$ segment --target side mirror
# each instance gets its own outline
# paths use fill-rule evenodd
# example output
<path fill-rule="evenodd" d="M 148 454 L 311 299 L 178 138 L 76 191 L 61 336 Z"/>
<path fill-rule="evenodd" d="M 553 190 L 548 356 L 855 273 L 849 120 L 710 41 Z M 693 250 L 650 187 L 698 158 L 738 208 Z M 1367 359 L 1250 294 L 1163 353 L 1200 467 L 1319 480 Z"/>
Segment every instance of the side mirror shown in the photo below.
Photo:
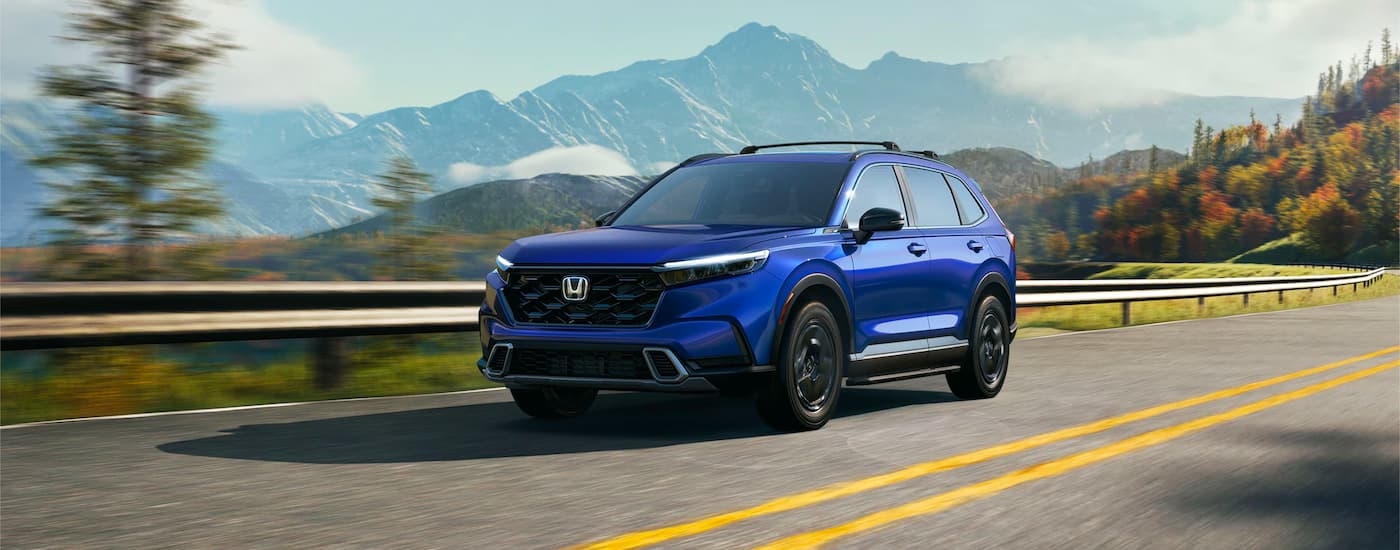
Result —
<path fill-rule="evenodd" d="M 595 227 L 600 227 L 608 223 L 612 218 L 617 211 L 609 211 L 595 218 Z"/>
<path fill-rule="evenodd" d="M 854 233 L 858 243 L 863 244 L 868 241 L 876 231 L 896 231 L 904 228 L 905 222 L 903 214 L 892 209 L 877 207 L 867 211 L 860 217 L 858 229 Z"/>

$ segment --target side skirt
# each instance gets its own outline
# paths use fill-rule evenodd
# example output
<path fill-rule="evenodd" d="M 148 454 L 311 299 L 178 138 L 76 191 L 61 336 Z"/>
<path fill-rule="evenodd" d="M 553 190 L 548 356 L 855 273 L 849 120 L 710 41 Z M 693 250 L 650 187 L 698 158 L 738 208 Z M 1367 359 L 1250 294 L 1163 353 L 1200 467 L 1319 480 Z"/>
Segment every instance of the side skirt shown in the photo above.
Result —
<path fill-rule="evenodd" d="M 864 357 L 852 356 L 846 372 L 848 383 L 876 383 L 916 376 L 925 376 L 949 372 L 948 366 L 955 370 L 964 357 L 968 346 L 967 342 L 887 354 Z"/>
<path fill-rule="evenodd" d="M 957 365 L 949 365 L 944 367 L 928 368 L 905 372 L 868 377 L 848 377 L 844 383 L 848 386 L 860 386 L 899 381 L 955 372 L 959 371 L 961 367 Z"/>

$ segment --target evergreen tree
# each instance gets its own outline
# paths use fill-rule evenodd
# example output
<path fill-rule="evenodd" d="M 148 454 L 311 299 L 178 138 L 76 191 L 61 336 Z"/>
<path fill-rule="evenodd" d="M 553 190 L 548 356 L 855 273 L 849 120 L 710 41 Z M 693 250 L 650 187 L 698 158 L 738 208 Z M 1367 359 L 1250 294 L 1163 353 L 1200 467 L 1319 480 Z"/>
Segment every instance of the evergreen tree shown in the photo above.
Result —
<path fill-rule="evenodd" d="M 1391 40 L 1391 34 L 1389 28 L 1384 28 L 1381 37 L 1381 49 L 1380 53 L 1382 65 L 1389 65 L 1395 62 L 1395 52 Z"/>
<path fill-rule="evenodd" d="M 54 137 L 47 152 L 32 160 L 39 167 L 61 170 L 66 181 L 49 182 L 55 197 L 41 212 L 62 222 L 57 235 L 58 252 L 50 259 L 49 277 L 65 279 L 144 279 L 162 276 L 150 260 L 149 245 L 187 236 L 199 223 L 218 216 L 222 212 L 217 191 L 200 179 L 199 170 L 210 153 L 212 120 L 199 106 L 200 90 L 195 80 L 203 67 L 234 46 L 223 35 L 203 33 L 201 23 L 185 15 L 179 0 L 94 0 L 71 17 L 69 41 L 85 44 L 96 54 L 93 63 L 45 68 L 39 79 L 42 94 L 68 102 L 74 107 L 72 128 Z M 119 259 L 90 249 L 91 243 L 122 244 L 124 255 Z"/>
<path fill-rule="evenodd" d="M 436 245 L 436 231 L 420 225 L 414 213 L 414 206 L 420 197 L 429 194 L 432 190 L 430 176 L 420 170 L 411 158 L 404 156 L 395 156 L 388 161 L 388 170 L 375 181 L 380 191 L 372 200 L 372 204 L 386 210 L 389 227 L 388 234 L 384 235 L 385 245 L 380 250 L 380 274 L 400 280 L 441 279 L 450 275 L 453 262 L 450 254 Z"/>
<path fill-rule="evenodd" d="M 1205 136 L 1204 124 L 1201 118 L 1197 118 L 1195 124 L 1193 131 L 1193 140 L 1190 152 L 1190 157 L 1193 163 L 1198 165 L 1203 162 L 1203 157 Z"/>

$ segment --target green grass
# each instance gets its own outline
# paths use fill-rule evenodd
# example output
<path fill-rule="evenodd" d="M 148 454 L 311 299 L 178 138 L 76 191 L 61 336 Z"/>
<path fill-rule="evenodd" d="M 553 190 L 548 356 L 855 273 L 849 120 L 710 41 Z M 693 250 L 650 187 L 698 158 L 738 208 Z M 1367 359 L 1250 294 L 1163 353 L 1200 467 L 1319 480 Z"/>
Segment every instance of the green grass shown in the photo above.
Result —
<path fill-rule="evenodd" d="M 495 385 L 482 377 L 475 365 L 480 353 L 470 350 L 476 339 L 460 339 L 471 343 L 437 353 L 423 354 L 414 349 L 368 348 L 355 351 L 352 368 L 342 387 L 326 391 L 314 389 L 310 371 L 302 360 L 288 360 L 251 367 L 193 367 L 158 358 L 151 347 L 102 348 L 54 354 L 51 367 L 39 372 L 8 372 L 0 375 L 0 425 L 55 419 L 358 397 L 417 394 L 480 388 Z"/>
<path fill-rule="evenodd" d="M 1351 285 L 1342 286 L 1334 298 L 1331 287 L 1308 290 L 1285 291 L 1283 303 L 1279 304 L 1277 292 L 1251 294 L 1249 306 L 1243 305 L 1243 298 L 1238 295 L 1208 297 L 1203 310 L 1198 309 L 1196 298 L 1132 303 L 1131 308 L 1131 325 L 1138 325 L 1188 319 L 1215 317 L 1321 305 L 1391 296 L 1400 294 L 1400 277 L 1388 276 L 1368 288 L 1358 286 L 1357 292 L 1353 293 Z M 1121 303 L 1100 304 L 1035 308 L 1021 308 L 1018 312 L 1018 324 L 1025 331 L 1022 336 L 1044 335 L 1058 331 L 1094 330 L 1121 326 Z M 1193 271 L 1187 270 L 1185 277 L 1196 277 Z"/>
<path fill-rule="evenodd" d="M 1279 276 L 1294 276 L 1343 273 L 1343 271 L 1325 268 L 1318 268 L 1241 263 L 1121 263 L 1109 269 L 1092 275 L 1089 279 L 1120 279 L 1143 278 L 1151 279 L 1196 278 L 1252 277 Z"/>

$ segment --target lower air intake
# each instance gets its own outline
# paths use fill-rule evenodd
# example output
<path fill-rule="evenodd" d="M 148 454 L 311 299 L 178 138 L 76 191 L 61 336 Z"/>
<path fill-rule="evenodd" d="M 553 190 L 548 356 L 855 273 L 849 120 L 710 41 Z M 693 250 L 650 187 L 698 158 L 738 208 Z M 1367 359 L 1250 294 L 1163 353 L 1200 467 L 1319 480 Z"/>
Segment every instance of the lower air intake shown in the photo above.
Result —
<path fill-rule="evenodd" d="M 645 348 L 643 353 L 654 377 L 659 381 L 667 382 L 678 381 L 684 377 L 685 373 L 678 358 L 669 350 L 662 348 Z"/>

